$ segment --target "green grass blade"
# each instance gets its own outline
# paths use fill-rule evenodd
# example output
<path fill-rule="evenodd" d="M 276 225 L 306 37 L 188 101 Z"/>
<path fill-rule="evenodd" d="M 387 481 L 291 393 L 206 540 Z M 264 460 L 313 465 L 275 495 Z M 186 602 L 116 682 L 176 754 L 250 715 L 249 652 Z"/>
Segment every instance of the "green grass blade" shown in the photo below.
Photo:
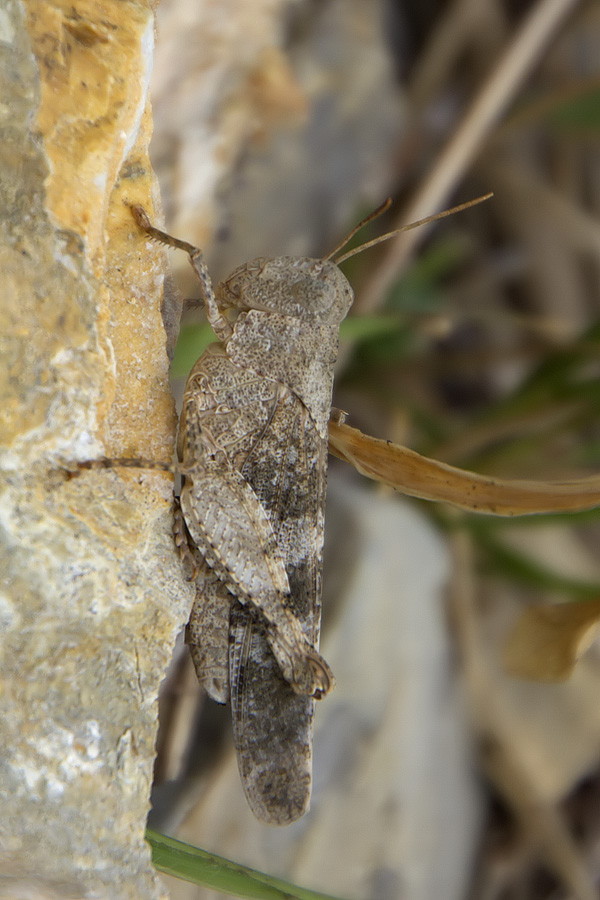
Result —
<path fill-rule="evenodd" d="M 582 85 L 580 93 L 563 99 L 559 96 L 553 108 L 548 110 L 545 117 L 547 122 L 563 131 L 582 131 L 598 132 L 600 128 L 600 87 L 596 84 Z"/>
<path fill-rule="evenodd" d="M 350 340 L 357 343 L 388 335 L 397 331 L 405 325 L 398 315 L 361 315 L 359 316 L 350 316 L 341 323 L 340 330 L 340 340 Z"/>
<path fill-rule="evenodd" d="M 147 829 L 146 836 L 152 851 L 152 862 L 157 870 L 189 882 L 211 888 L 233 896 L 255 900 L 336 900 L 336 898 L 296 886 L 290 883 L 238 864 L 190 845 Z"/>

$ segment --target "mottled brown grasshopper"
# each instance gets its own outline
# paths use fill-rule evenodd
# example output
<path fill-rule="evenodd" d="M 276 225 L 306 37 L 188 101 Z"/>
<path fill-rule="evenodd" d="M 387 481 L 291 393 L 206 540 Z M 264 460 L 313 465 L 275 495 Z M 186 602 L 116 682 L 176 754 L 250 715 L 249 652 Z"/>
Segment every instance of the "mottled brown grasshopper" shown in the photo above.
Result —
<path fill-rule="evenodd" d="M 195 556 L 197 592 L 186 635 L 200 682 L 214 700 L 231 702 L 235 746 L 241 778 L 250 807 L 261 821 L 279 824 L 291 823 L 305 812 L 310 800 L 313 702 L 330 691 L 335 681 L 327 664 L 318 653 L 328 425 L 339 328 L 353 301 L 352 290 L 337 266 L 328 259 L 258 259 L 238 268 L 217 288 L 216 296 L 199 250 L 153 229 L 142 210 L 134 209 L 135 219 L 150 236 L 185 250 L 200 281 L 209 322 L 221 343 L 211 345 L 193 367 L 185 387 L 178 439 L 178 455 L 186 476 L 180 499 L 182 516 L 176 518 L 176 542 Z M 222 314 L 227 308 L 239 311 L 233 324 Z"/>
<path fill-rule="evenodd" d="M 200 250 L 153 227 L 141 207 L 131 208 L 138 225 L 152 238 L 186 252 L 199 279 L 208 319 L 220 343 L 211 345 L 194 365 L 185 388 L 178 438 L 179 466 L 142 460 L 95 460 L 77 464 L 80 469 L 114 465 L 145 466 L 178 471 L 185 476 L 174 527 L 176 544 L 192 566 L 197 591 L 186 635 L 200 683 L 214 700 L 231 703 L 235 744 L 241 780 L 251 809 L 261 822 L 288 824 L 304 814 L 310 802 L 313 711 L 315 702 L 334 687 L 333 675 L 319 652 L 322 562 L 328 425 L 339 328 L 353 301 L 352 290 L 337 264 L 380 238 L 333 260 L 358 229 L 388 206 L 389 201 L 360 223 L 332 253 L 323 258 L 260 258 L 239 267 L 214 291 Z M 232 321 L 224 315 L 225 309 L 238 312 Z"/>

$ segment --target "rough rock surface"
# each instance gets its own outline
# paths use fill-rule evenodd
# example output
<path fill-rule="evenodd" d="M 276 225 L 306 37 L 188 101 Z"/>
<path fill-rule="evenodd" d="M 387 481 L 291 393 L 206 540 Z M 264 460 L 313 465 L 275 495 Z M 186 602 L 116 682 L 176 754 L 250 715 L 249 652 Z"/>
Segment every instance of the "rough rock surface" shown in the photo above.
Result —
<path fill-rule="evenodd" d="M 171 459 L 175 414 L 169 387 L 165 334 L 161 319 L 163 257 L 137 231 L 125 202 L 142 202 L 152 214 L 152 181 L 147 152 L 151 125 L 147 96 L 154 40 L 153 12 L 149 3 L 85 0 L 8 2 L 0 10 L 0 268 L 3 288 L 0 306 L 0 772 L 0 897 L 164 898 L 143 837 L 154 755 L 158 687 L 191 601 L 170 536 L 172 483 L 168 476 L 134 470 L 87 472 L 69 481 L 59 467 L 69 460 L 122 455 Z"/>

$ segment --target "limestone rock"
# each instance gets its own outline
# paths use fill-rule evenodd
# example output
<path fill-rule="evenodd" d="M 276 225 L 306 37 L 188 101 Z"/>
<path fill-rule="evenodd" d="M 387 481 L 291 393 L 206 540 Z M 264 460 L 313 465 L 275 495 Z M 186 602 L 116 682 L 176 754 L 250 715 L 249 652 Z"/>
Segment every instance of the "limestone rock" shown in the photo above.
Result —
<path fill-rule="evenodd" d="M 0 120 L 0 265 L 3 287 L 0 309 L 0 652 L 0 798 L 0 896 L 157 898 L 166 896 L 152 869 L 143 834 L 153 765 L 158 687 L 191 601 L 170 536 L 172 483 L 168 476 L 134 470 L 91 471 L 69 481 L 60 467 L 71 459 L 123 455 L 171 459 L 175 423 L 161 310 L 164 257 L 138 233 L 125 202 L 140 202 L 152 213 L 152 176 L 146 151 L 151 128 L 147 96 L 155 26 L 150 3 L 130 1 L 9 2 L 0 9 Z"/>

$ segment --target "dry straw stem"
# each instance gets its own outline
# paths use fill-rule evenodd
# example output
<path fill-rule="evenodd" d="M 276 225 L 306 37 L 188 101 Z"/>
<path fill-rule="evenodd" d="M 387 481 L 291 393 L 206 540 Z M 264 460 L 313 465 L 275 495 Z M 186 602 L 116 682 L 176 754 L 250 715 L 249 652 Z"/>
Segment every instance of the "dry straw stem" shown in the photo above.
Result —
<path fill-rule="evenodd" d="M 450 81 L 454 69 L 469 46 L 473 44 L 481 45 L 481 35 L 493 33 L 493 44 L 502 39 L 506 31 L 506 18 L 504 12 L 497 3 L 478 0 L 454 0 L 439 12 L 433 26 L 426 46 L 415 64 L 409 87 L 411 108 L 420 110 L 425 109 Z"/>
<path fill-rule="evenodd" d="M 429 176 L 399 218 L 399 223 L 423 218 L 444 205 L 449 195 L 472 164 L 488 136 L 543 53 L 565 18 L 577 6 L 578 0 L 540 0 L 527 17 L 488 79 L 484 84 L 448 143 L 441 153 Z M 376 308 L 394 280 L 399 274 L 418 241 L 423 239 L 425 230 L 405 233 L 391 244 L 357 301 L 356 306 L 363 314 Z"/>
<path fill-rule="evenodd" d="M 446 502 L 465 510 L 500 516 L 514 516 L 556 512 L 574 512 L 593 508 L 600 505 L 600 476 L 555 482 L 495 479 L 459 469 L 425 457 L 400 445 L 370 437 L 347 425 L 331 421 L 329 425 L 329 451 L 354 466 L 360 473 L 406 494 L 423 499 Z"/>

